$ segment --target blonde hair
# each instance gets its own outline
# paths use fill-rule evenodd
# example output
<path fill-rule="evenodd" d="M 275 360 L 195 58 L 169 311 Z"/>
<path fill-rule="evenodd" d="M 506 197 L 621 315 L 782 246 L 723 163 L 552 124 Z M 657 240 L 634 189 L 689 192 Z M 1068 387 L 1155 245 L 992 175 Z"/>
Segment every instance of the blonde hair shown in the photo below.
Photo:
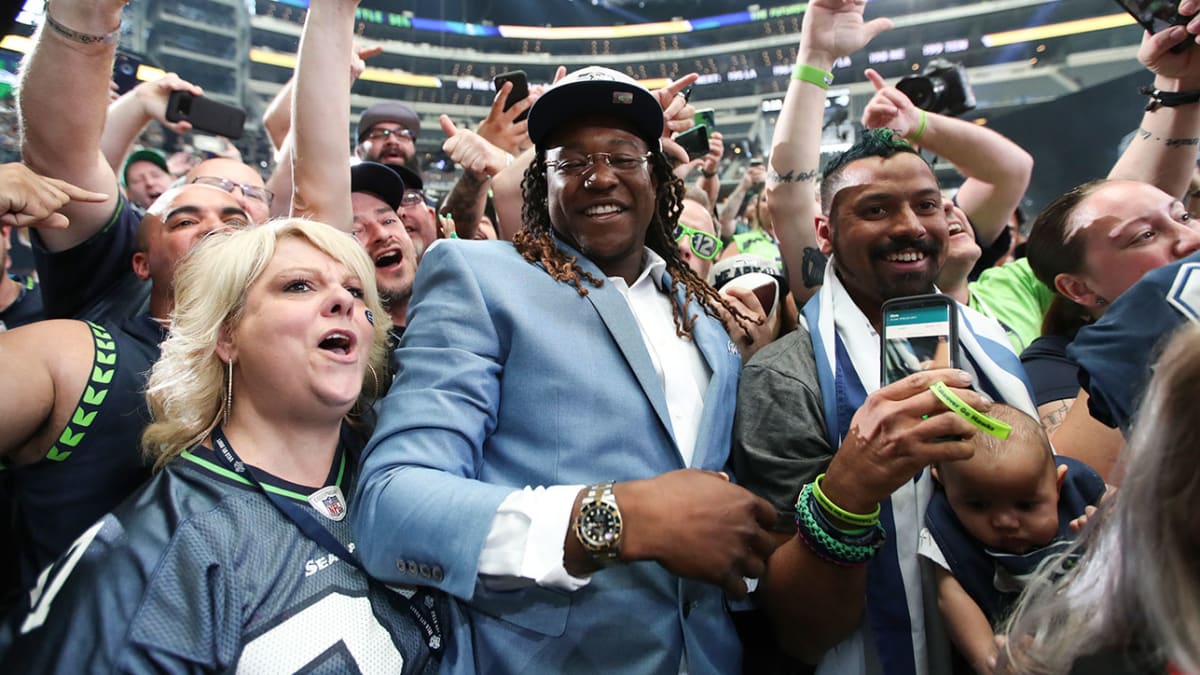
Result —
<path fill-rule="evenodd" d="M 301 239 L 336 260 L 360 279 L 367 309 L 374 314 L 374 332 L 368 363 L 372 373 L 386 373 L 386 359 L 390 318 L 382 306 L 376 286 L 374 265 L 361 245 L 348 234 L 321 223 L 298 218 L 275 220 L 254 228 L 214 232 L 197 245 L 180 264 L 175 274 L 175 302 L 170 335 L 161 345 L 161 357 L 152 368 L 146 390 L 152 421 L 142 435 L 142 447 L 157 469 L 187 449 L 204 441 L 224 414 L 227 368 L 216 352 L 223 329 L 236 329 L 244 311 L 248 290 L 272 259 L 279 241 L 288 238 Z M 376 377 L 365 382 L 359 406 L 381 394 L 388 383 Z"/>
<path fill-rule="evenodd" d="M 1012 672 L 1046 674 L 1067 672 L 1077 658 L 1100 650 L 1145 647 L 1157 650 L 1150 655 L 1169 658 L 1184 672 L 1200 672 L 1200 518 L 1200 473 L 1193 471 L 1200 433 L 1194 422 L 1196 401 L 1200 399 L 1200 326 L 1186 326 L 1172 338 L 1155 367 L 1155 374 L 1141 403 L 1125 453 L 1128 469 L 1119 493 L 1091 519 L 1072 551 L 1085 553 L 1077 566 L 1059 580 L 1052 577 L 1050 561 L 1021 597 L 1006 628 L 1008 636 L 1006 651 Z"/>

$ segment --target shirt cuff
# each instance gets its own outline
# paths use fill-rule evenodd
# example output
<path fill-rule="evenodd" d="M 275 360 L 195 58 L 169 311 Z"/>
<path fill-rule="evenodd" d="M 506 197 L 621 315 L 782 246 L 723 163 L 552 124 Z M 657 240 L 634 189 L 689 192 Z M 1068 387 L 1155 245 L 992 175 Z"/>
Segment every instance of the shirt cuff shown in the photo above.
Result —
<path fill-rule="evenodd" d="M 564 546 L 576 497 L 584 485 L 529 488 L 512 492 L 498 508 L 480 556 L 479 572 L 489 586 L 518 587 L 532 583 L 557 590 L 574 591 L 588 584 L 590 577 L 573 577 L 563 568 Z"/>

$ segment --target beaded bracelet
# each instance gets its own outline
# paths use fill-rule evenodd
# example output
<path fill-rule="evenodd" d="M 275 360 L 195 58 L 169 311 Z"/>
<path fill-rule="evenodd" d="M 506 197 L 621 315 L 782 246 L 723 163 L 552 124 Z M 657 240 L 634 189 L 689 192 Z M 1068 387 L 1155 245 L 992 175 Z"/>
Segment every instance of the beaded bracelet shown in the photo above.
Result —
<path fill-rule="evenodd" d="M 825 495 L 821 488 L 821 482 L 827 474 L 819 474 L 812 484 L 812 492 L 818 504 L 829 514 L 849 524 L 866 528 L 878 523 L 881 507 L 878 503 L 870 514 L 858 514 L 847 511 L 836 504 Z"/>
<path fill-rule="evenodd" d="M 849 567 L 866 563 L 875 556 L 886 540 L 886 534 L 879 522 L 865 529 L 849 532 L 836 528 L 823 515 L 813 495 L 813 484 L 809 483 L 802 491 L 795 507 L 797 530 L 799 536 L 817 557 L 836 565 Z"/>
<path fill-rule="evenodd" d="M 808 82 L 826 90 L 831 86 L 834 80 L 834 76 L 831 72 L 825 71 L 817 67 L 797 63 L 794 68 L 790 79 L 801 81 Z"/>

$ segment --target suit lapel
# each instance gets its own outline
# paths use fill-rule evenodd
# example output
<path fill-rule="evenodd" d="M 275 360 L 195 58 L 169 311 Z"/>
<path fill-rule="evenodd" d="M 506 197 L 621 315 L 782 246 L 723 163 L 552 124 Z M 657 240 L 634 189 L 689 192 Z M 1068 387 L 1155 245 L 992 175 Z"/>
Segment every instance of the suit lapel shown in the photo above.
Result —
<path fill-rule="evenodd" d="M 693 339 L 710 370 L 711 375 L 704 396 L 704 407 L 698 430 L 692 466 L 701 467 L 707 466 L 707 459 L 714 451 L 727 452 L 727 448 L 714 448 L 714 440 L 721 438 L 718 425 L 723 424 L 721 406 L 730 405 L 736 395 L 736 376 L 740 371 L 740 353 L 720 323 L 704 314 L 702 309 L 693 304 L 688 307 L 692 314 L 699 313 L 692 330 Z M 664 273 L 662 277 L 662 287 L 670 289 L 671 275 Z M 685 292 L 681 289 L 675 296 L 676 303 L 682 303 Z"/>
<path fill-rule="evenodd" d="M 607 280 L 601 288 L 588 287 L 588 293 L 586 297 L 596 310 L 627 362 L 640 386 L 668 434 L 674 440 L 674 433 L 665 399 L 665 393 L 646 348 L 640 329 L 626 301 L 619 291 Z M 555 239 L 558 246 L 577 259 L 577 264 L 597 278 L 606 279 L 604 273 L 591 261 L 560 240 Z"/>

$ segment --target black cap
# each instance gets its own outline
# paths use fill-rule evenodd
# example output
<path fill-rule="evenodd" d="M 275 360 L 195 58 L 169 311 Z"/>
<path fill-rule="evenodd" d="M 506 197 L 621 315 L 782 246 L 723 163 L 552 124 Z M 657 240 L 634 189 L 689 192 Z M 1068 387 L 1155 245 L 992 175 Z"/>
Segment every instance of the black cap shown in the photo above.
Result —
<path fill-rule="evenodd" d="M 386 203 L 394 210 L 400 209 L 406 186 L 399 173 L 389 166 L 374 162 L 361 162 L 351 167 L 351 191 L 371 193 L 378 197 Z"/>
<path fill-rule="evenodd" d="M 423 190 L 423 180 L 419 173 L 403 165 L 387 165 L 400 175 L 404 182 L 407 189 Z"/>

